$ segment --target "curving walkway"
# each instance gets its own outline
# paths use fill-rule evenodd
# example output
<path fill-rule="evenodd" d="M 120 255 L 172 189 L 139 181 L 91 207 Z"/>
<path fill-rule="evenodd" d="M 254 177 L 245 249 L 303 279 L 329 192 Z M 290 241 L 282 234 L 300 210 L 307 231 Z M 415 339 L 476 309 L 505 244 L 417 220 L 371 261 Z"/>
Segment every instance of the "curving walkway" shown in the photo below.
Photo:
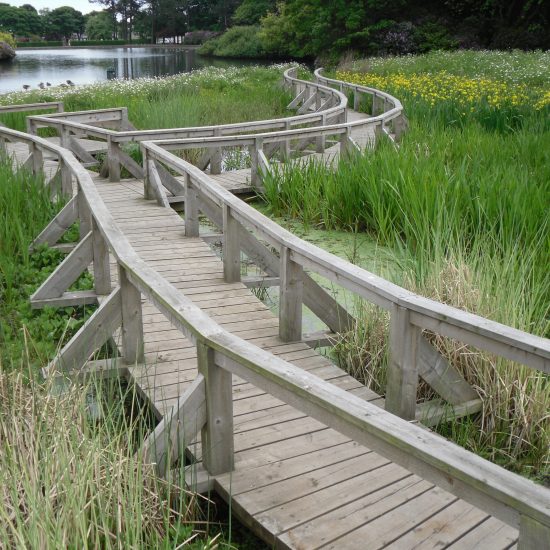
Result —
<path fill-rule="evenodd" d="M 227 130 L 181 129 L 133 136 L 143 143 L 144 167 L 131 164 L 116 143 L 134 132 L 120 110 L 30 118 L 31 126 L 50 125 L 61 131 L 61 142 L 78 153 L 80 164 L 68 150 L 34 136 L 0 129 L 17 161 L 39 172 L 44 166 L 53 192 L 58 186 L 74 198 L 34 242 L 54 244 L 75 219 L 80 221 L 81 239 L 62 265 L 32 296 L 34 307 L 100 302 L 98 310 L 53 361 L 45 374 L 129 376 L 160 420 L 142 451 L 166 476 L 174 466 L 186 467 L 187 482 L 202 490 L 213 489 L 228 501 L 239 518 L 271 546 L 283 548 L 515 548 L 541 548 L 550 530 L 548 491 L 490 464 L 431 433 L 417 422 L 434 422 L 450 408 L 436 401 L 418 408 L 415 385 L 421 375 L 459 415 L 480 410 L 477 395 L 421 335 L 426 328 L 549 372 L 550 342 L 418 297 L 296 238 L 256 212 L 214 181 L 229 177 L 219 169 L 226 148 L 249 147 L 252 163 L 246 183 L 257 187 L 274 164 L 305 151 L 329 159 L 399 129 L 400 103 L 376 90 L 372 105 L 376 116 L 377 100 L 384 114 L 366 119 L 349 110 L 343 92 L 330 93 L 327 83 L 346 90 L 346 84 L 330 82 L 318 73 L 319 88 L 288 73 L 285 77 L 297 96 L 292 106 L 303 112 L 294 129 L 280 129 L 280 122 L 264 122 Z M 392 319 L 387 403 L 310 347 L 331 338 L 329 334 L 303 335 L 300 322 L 303 302 L 335 333 L 353 326 L 353 317 L 307 275 L 313 271 L 390 311 Z M 82 138 L 105 139 L 108 155 L 103 177 L 85 169 L 83 164 L 96 162 Z M 280 316 L 274 315 L 250 290 L 259 284 L 280 285 Z M 93 262 L 95 292 L 69 292 L 70 285 Z M 205 173 L 169 152 L 191 148 L 201 149 Z M 121 356 L 96 361 L 95 349 L 114 337 Z M 120 120 L 119 132 L 85 124 L 79 119 L 103 119 Z M 257 266 L 259 277 L 241 276 L 241 256 Z M 142 177 L 119 179 L 120 165 Z M 184 220 L 171 208 L 169 204 L 183 204 Z M 199 226 L 199 211 L 215 229 Z M 355 104 L 359 93 L 371 93 L 350 85 Z"/>

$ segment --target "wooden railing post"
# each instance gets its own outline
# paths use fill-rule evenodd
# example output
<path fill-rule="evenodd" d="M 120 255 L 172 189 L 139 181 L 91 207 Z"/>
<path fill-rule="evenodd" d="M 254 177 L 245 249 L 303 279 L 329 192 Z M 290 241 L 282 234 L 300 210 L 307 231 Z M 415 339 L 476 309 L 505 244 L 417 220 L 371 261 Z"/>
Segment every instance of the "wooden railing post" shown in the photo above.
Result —
<path fill-rule="evenodd" d="M 302 313 L 303 291 L 303 270 L 302 266 L 293 261 L 290 257 L 290 249 L 282 246 L 280 258 L 280 293 L 279 316 L 279 332 L 280 338 L 284 341 L 299 341 L 302 337 Z"/>
<path fill-rule="evenodd" d="M 407 420 L 415 420 L 418 379 L 417 357 L 419 350 L 419 343 L 421 336 L 421 330 L 409 321 L 409 310 L 394 304 L 391 311 L 391 317 L 389 341 L 389 357 L 387 371 L 387 381 L 385 406 L 387 411 Z"/>
<path fill-rule="evenodd" d="M 358 111 L 360 106 L 360 102 L 361 98 L 360 97 L 360 93 L 357 87 L 354 90 L 354 96 L 353 109 L 356 111 Z"/>
<path fill-rule="evenodd" d="M 32 141 L 29 146 L 29 151 L 32 156 L 32 172 L 36 175 L 43 172 L 43 155 L 41 149 Z"/>
<path fill-rule="evenodd" d="M 222 147 L 214 147 L 210 159 L 210 174 L 215 175 L 220 174 L 222 169 Z M 220 137 L 220 129 L 217 127 L 214 131 L 214 137 Z"/>
<path fill-rule="evenodd" d="M 199 219 L 198 196 L 196 188 L 192 184 L 189 173 L 186 172 L 184 176 L 184 185 L 185 201 L 184 206 L 185 228 L 185 236 L 190 237 L 198 237 L 200 232 Z"/>
<path fill-rule="evenodd" d="M 405 130 L 407 125 L 406 118 L 402 112 L 397 118 L 393 119 L 393 132 L 396 140 L 398 141 Z"/>
<path fill-rule="evenodd" d="M 111 290 L 110 261 L 109 252 L 106 242 L 101 233 L 94 217 L 92 215 L 92 235 L 93 257 L 93 269 L 95 290 L 98 295 L 106 295 L 110 294 Z"/>
<path fill-rule="evenodd" d="M 281 154 L 282 154 L 284 158 L 289 158 L 291 153 L 291 142 L 290 138 L 286 138 L 281 143 Z M 285 121 L 285 131 L 287 131 L 291 130 L 291 122 L 289 121 Z"/>
<path fill-rule="evenodd" d="M 545 548 L 550 548 L 550 528 L 547 526 L 525 515 L 520 515 L 520 522 L 518 546 L 517 545 L 518 550 L 533 550 Z"/>
<path fill-rule="evenodd" d="M 122 344 L 124 359 L 127 364 L 144 363 L 144 344 L 142 314 L 141 293 L 128 279 L 125 269 L 119 265 L 119 282 L 121 290 L 122 318 Z"/>
<path fill-rule="evenodd" d="M 197 342 L 197 351 L 198 369 L 205 379 L 206 401 L 206 424 L 202 430 L 201 439 L 203 462 L 205 469 L 212 475 L 219 475 L 233 470 L 234 462 L 233 415 L 232 374 L 216 365 L 214 359 L 214 351 L 205 343 Z"/>
<path fill-rule="evenodd" d="M 373 94 L 372 109 L 372 116 L 377 116 L 377 115 L 382 113 L 383 111 L 383 98 L 380 97 L 375 94 Z"/>
<path fill-rule="evenodd" d="M 118 143 L 114 141 L 110 135 L 107 140 L 108 145 L 108 149 L 107 153 L 108 157 L 107 159 L 109 171 L 109 182 L 119 182 L 120 180 L 121 169 L 120 164 L 120 147 Z"/>
<path fill-rule="evenodd" d="M 347 154 L 351 151 L 351 141 L 350 143 L 351 135 L 351 129 L 348 125 L 340 136 L 340 156 Z"/>
<path fill-rule="evenodd" d="M 319 153 L 324 153 L 326 144 L 326 139 L 325 135 L 322 135 L 316 138 L 316 152 Z M 322 127 L 326 126 L 327 122 L 327 117 L 325 113 L 322 113 L 322 117 L 320 125 Z"/>
<path fill-rule="evenodd" d="M 231 283 L 236 282 L 241 280 L 240 250 L 239 239 L 239 222 L 232 216 L 230 208 L 227 204 L 223 204 L 222 211 L 223 209 L 223 256 L 224 278 L 226 282 Z"/>
<path fill-rule="evenodd" d="M 263 145 L 263 140 L 260 138 L 256 138 L 254 145 L 250 147 L 251 165 L 251 183 L 253 187 L 257 187 L 260 182 L 259 164 L 258 155 L 258 151 L 262 149 Z"/>
<path fill-rule="evenodd" d="M 151 189 L 150 182 L 150 175 L 149 154 L 148 150 L 142 147 L 143 170 L 144 178 L 143 176 L 144 190 L 144 199 L 148 200 L 155 199 Z"/>
<path fill-rule="evenodd" d="M 61 169 L 61 191 L 64 196 L 72 197 L 73 193 L 72 178 L 72 173 L 69 165 L 60 159 Z"/>
<path fill-rule="evenodd" d="M 92 218 L 89 207 L 86 201 L 86 199 L 82 191 L 79 189 L 77 197 L 77 203 L 79 223 L 79 239 L 82 240 L 92 229 Z"/>

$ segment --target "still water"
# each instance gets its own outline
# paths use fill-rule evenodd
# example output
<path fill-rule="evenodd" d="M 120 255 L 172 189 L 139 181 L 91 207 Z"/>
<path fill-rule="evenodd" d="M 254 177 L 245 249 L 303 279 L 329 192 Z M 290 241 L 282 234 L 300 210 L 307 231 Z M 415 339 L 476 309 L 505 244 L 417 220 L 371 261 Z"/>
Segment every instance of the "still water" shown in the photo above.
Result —
<path fill-rule="evenodd" d="M 233 65 L 259 64 L 255 61 L 233 60 L 229 61 L 203 57 L 197 54 L 195 49 L 180 47 L 106 47 L 106 48 L 23 49 L 19 49 L 16 56 L 12 61 L 0 62 L 0 93 L 22 90 L 24 85 L 29 85 L 32 89 L 37 88 L 40 82 L 48 82 L 54 86 L 69 80 L 78 85 L 107 80 L 107 69 L 114 68 L 118 78 L 133 78 L 170 75 L 212 65 L 224 67 Z"/>

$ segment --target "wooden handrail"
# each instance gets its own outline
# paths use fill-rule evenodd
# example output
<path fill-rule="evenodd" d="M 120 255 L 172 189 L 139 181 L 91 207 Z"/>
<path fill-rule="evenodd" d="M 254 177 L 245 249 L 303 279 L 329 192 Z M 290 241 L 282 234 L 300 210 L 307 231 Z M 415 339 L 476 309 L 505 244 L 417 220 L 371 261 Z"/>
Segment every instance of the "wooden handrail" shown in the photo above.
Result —
<path fill-rule="evenodd" d="M 427 430 L 403 420 L 239 338 L 221 327 L 141 259 L 119 228 L 103 201 L 89 173 L 78 162 L 72 153 L 41 138 L 12 130 L 0 129 L 1 136 L 31 144 L 38 150 L 53 152 L 67 166 L 78 185 L 78 195 L 85 203 L 85 210 L 115 258 L 129 292 L 117 287 L 110 296 L 109 305 L 124 321 L 125 299 L 138 303 L 136 292 L 142 293 L 180 330 L 198 346 L 202 375 L 208 377 L 212 369 L 218 369 L 238 375 L 318 420 L 389 458 L 520 530 L 520 548 L 536 548 L 537 543 L 547 539 L 550 528 L 550 505 L 548 490 L 501 468 Z M 253 216 L 247 207 L 193 166 L 150 143 L 145 143 L 149 159 L 158 157 L 190 176 L 194 187 L 201 185 L 220 202 L 237 221 L 249 224 L 256 232 L 266 223 L 265 237 L 290 249 L 289 259 L 298 262 L 306 256 L 314 264 L 310 254 L 321 254 L 323 262 L 334 257 L 290 234 L 259 214 Z M 376 294 L 381 287 L 385 298 L 410 304 L 414 295 L 401 289 L 397 296 L 393 291 L 399 288 L 359 268 L 349 266 L 348 281 L 354 278 L 357 285 L 365 284 L 369 293 Z M 228 430 L 233 428 L 227 418 L 217 432 L 208 432 L 207 441 L 212 445 L 212 436 L 225 445 L 220 454 L 208 459 L 213 471 L 219 472 L 231 467 L 232 439 L 228 440 Z M 228 391 L 231 378 L 215 376 L 201 386 L 207 392 Z M 550 349 L 547 341 L 531 337 L 541 344 L 533 354 L 538 355 Z M 455 309 L 443 306 L 446 312 L 457 313 Z M 139 358 L 140 350 L 134 347 L 132 353 Z M 338 272 L 345 273 L 346 269 L 341 265 Z M 221 379 L 224 383 L 223 388 L 218 383 Z"/>
<path fill-rule="evenodd" d="M 0 106 L 0 114 L 14 112 L 26 112 L 38 110 L 43 110 L 56 109 L 57 113 L 52 114 L 55 116 L 64 111 L 64 105 L 62 101 L 58 102 L 46 102 L 42 103 L 20 104 L 16 105 Z"/>

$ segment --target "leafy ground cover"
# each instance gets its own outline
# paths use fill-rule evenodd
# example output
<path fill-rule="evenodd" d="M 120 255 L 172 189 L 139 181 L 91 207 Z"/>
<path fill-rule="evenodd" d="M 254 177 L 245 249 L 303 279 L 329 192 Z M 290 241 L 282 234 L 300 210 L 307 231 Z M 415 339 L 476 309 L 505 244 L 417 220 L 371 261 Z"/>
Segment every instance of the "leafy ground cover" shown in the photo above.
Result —
<path fill-rule="evenodd" d="M 392 271 L 394 281 L 424 295 L 548 338 L 550 334 L 550 278 L 547 267 L 550 248 L 550 108 L 545 99 L 550 81 L 546 54 L 463 52 L 431 54 L 427 56 L 365 60 L 336 74 L 340 78 L 389 91 L 402 100 L 411 125 L 398 150 L 384 141 L 373 151 L 341 163 L 337 170 L 311 164 L 304 171 L 284 167 L 278 177 L 267 181 L 266 199 L 275 215 L 297 218 L 311 226 L 362 231 L 383 246 L 394 250 L 401 269 Z M 550 384 L 547 376 L 440 338 L 435 343 L 450 357 L 485 401 L 482 415 L 441 425 L 439 429 L 468 448 L 511 469 L 548 481 Z M 357 306 L 359 321 L 355 331 L 344 339 L 336 351 L 344 365 L 378 391 L 385 391 L 387 317 L 375 308 L 362 304 Z M 525 63 L 525 83 L 513 73 Z M 423 387 L 420 399 L 431 398 L 429 390 Z M 357 70 L 362 67 L 372 70 L 368 74 Z"/>

